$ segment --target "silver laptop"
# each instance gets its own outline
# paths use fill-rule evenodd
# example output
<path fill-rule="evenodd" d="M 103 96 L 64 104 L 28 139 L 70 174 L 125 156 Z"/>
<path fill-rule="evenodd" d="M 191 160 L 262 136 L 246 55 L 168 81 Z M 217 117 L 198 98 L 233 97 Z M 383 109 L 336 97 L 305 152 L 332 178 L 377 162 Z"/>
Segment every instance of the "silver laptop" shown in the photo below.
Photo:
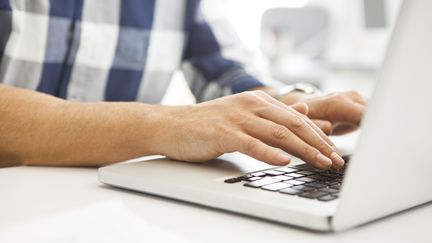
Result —
<path fill-rule="evenodd" d="M 119 163 L 99 169 L 99 178 L 101 182 L 117 187 L 158 195 L 259 218 L 321 231 L 338 231 L 362 224 L 432 201 L 432 153 L 432 99 L 432 32 L 429 27 L 432 22 L 432 0 L 412 0 L 404 2 L 387 54 L 375 92 L 362 125 L 362 132 L 353 155 L 343 171 L 320 171 L 301 163 L 295 166 L 281 167 L 272 167 L 238 153 L 228 154 L 215 160 L 197 164 L 170 160 L 165 158 L 129 163 Z"/>

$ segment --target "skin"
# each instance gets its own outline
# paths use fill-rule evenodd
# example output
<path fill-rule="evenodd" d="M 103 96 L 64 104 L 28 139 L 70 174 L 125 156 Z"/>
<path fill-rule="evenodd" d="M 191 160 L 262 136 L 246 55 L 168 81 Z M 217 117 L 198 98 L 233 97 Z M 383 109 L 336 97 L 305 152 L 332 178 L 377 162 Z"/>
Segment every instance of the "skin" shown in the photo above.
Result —
<path fill-rule="evenodd" d="M 264 91 L 246 92 L 195 105 L 170 107 L 132 102 L 115 102 L 83 103 L 67 101 L 36 92 L 0 85 L 0 166 L 15 165 L 86 166 L 100 166 L 136 157 L 147 155 L 160 154 L 174 159 L 188 161 L 203 161 L 215 158 L 224 153 L 238 151 L 272 165 L 287 165 L 291 160 L 290 156 L 275 148 L 279 148 L 304 160 L 315 167 L 323 169 L 342 167 L 344 162 L 336 152 L 335 148 L 324 132 L 336 131 L 347 132 L 347 127 L 351 130 L 359 125 L 367 102 L 357 93 L 353 92 L 332 94 L 328 96 L 312 98 L 288 96 L 291 100 L 282 102 L 274 99 Z"/>

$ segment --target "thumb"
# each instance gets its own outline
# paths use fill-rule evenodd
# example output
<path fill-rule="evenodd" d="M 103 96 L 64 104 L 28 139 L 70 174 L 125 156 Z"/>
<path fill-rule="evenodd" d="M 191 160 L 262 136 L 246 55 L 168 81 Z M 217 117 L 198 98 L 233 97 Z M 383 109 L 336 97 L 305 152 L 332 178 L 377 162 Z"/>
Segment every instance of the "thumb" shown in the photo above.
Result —
<path fill-rule="evenodd" d="M 304 114 L 302 115 L 307 115 L 309 111 L 309 108 L 307 104 L 305 103 L 297 103 L 293 105 L 291 105 L 291 109 L 292 108 L 299 112 L 300 113 Z"/>

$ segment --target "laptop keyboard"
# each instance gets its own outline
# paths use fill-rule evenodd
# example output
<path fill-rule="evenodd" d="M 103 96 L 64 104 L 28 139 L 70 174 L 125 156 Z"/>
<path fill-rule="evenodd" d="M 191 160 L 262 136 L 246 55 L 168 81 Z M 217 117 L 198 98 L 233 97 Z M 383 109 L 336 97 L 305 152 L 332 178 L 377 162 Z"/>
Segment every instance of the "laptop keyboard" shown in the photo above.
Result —
<path fill-rule="evenodd" d="M 227 179 L 223 182 L 231 184 L 236 183 L 244 183 L 243 186 L 270 191 L 292 196 L 298 196 L 304 198 L 322 201 L 326 202 L 334 200 L 338 198 L 343 176 L 346 166 L 339 170 L 322 170 L 314 168 L 305 164 L 300 165 L 271 169 L 263 171 L 249 173 L 245 175 L 233 178 Z"/>

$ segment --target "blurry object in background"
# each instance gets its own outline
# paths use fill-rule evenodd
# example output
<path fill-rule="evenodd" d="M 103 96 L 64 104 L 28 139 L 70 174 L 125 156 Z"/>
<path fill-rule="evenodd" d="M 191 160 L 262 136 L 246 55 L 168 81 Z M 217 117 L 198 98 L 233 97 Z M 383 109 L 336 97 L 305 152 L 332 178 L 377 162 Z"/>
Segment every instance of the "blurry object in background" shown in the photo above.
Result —
<path fill-rule="evenodd" d="M 333 25 L 331 43 L 326 57 L 330 67 L 334 69 L 353 70 L 358 70 L 374 72 L 380 68 L 393 26 L 397 14 L 402 0 L 351 0 L 349 1 L 340 1 L 335 4 L 327 4 L 332 9 Z"/>
<path fill-rule="evenodd" d="M 364 14 L 364 20 L 366 28 L 383 28 L 387 27 L 388 19 L 387 21 L 388 15 L 387 17 L 386 11 L 385 0 L 363 0 Z"/>
<path fill-rule="evenodd" d="M 320 7 L 304 7 L 302 8 L 276 8 L 267 10 L 263 15 L 261 23 L 261 48 L 265 55 L 269 58 L 273 77 L 286 83 L 299 82 L 309 82 L 318 85 L 324 71 L 322 67 L 322 57 L 327 45 L 329 31 L 329 16 L 327 11 Z"/>

